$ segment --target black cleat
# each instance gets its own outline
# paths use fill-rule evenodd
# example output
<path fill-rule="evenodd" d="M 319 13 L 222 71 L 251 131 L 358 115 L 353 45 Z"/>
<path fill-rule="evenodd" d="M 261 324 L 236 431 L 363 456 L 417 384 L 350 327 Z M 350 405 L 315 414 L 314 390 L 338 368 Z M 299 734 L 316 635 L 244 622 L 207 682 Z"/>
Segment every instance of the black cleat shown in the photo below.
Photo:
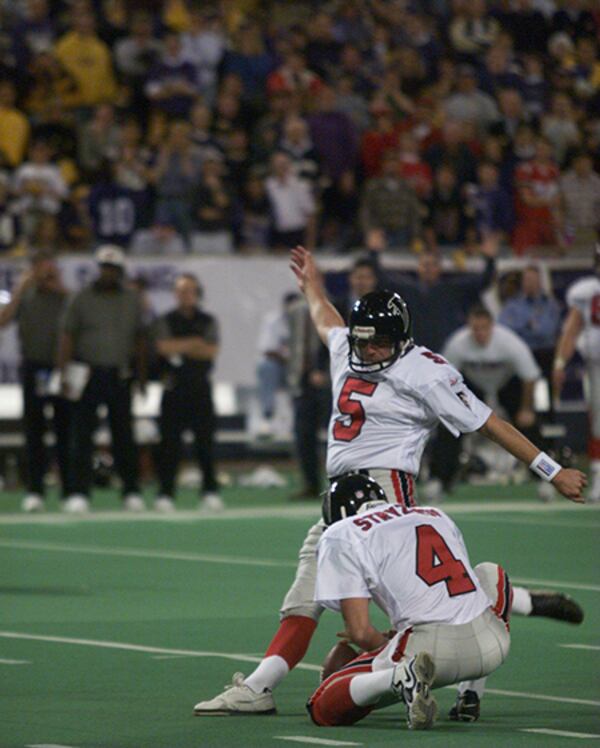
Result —
<path fill-rule="evenodd" d="M 531 616 L 538 616 L 550 618 L 567 622 L 574 624 L 579 624 L 583 621 L 584 613 L 580 605 L 569 596 L 565 594 L 557 592 L 541 591 L 530 591 L 532 604 Z"/>
<path fill-rule="evenodd" d="M 467 690 L 458 696 L 456 702 L 449 711 L 448 718 L 453 721 L 472 722 L 477 721 L 480 715 L 480 700 L 478 695 L 475 691 Z"/>

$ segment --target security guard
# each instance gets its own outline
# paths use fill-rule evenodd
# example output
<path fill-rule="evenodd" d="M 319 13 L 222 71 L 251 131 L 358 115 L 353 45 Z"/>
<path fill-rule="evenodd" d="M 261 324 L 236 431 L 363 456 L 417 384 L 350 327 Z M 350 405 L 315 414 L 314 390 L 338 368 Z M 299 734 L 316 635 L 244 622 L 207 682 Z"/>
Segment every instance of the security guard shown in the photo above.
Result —
<path fill-rule="evenodd" d="M 158 467 L 160 494 L 154 504 L 158 511 L 172 511 L 174 507 L 175 481 L 181 454 L 181 436 L 186 429 L 194 433 L 196 454 L 203 476 L 201 507 L 212 510 L 223 509 L 223 502 L 219 495 L 214 462 L 214 444 L 215 418 L 210 373 L 219 349 L 219 333 L 216 319 L 198 307 L 202 294 L 202 287 L 194 275 L 185 273 L 178 276 L 173 287 L 177 306 L 157 320 L 155 332 L 155 347 L 162 360 L 164 389 L 161 403 L 160 424 L 161 439 L 158 456 Z"/>

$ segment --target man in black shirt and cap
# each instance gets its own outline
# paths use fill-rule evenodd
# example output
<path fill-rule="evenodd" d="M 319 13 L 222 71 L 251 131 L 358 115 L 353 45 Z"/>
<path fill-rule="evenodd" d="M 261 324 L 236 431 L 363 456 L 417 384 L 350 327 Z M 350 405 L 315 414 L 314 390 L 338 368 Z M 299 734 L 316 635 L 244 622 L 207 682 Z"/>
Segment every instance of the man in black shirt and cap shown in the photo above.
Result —
<path fill-rule="evenodd" d="M 219 331 L 216 319 L 198 307 L 203 290 L 195 275 L 183 273 L 176 279 L 174 290 L 177 306 L 157 320 L 155 333 L 156 349 L 162 360 L 164 389 L 161 403 L 160 424 L 161 439 L 158 457 L 158 472 L 160 492 L 155 504 L 156 510 L 166 512 L 173 510 L 177 467 L 180 462 L 182 433 L 187 429 L 194 433 L 196 454 L 203 477 L 201 507 L 212 510 L 223 509 L 223 503 L 219 495 L 214 462 L 214 435 L 216 422 L 212 394 L 210 373 L 219 349 Z"/>

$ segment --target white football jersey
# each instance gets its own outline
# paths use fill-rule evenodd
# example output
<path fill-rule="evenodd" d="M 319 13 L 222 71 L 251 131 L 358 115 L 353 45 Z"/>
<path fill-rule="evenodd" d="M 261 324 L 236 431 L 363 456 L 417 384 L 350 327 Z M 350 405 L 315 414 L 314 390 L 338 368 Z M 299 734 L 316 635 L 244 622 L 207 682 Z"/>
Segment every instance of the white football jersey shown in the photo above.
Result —
<path fill-rule="evenodd" d="M 332 413 L 328 431 L 327 472 L 330 478 L 357 469 L 403 470 L 416 476 L 427 440 L 440 421 L 456 436 L 479 429 L 489 418 L 492 411 L 467 388 L 460 373 L 440 356 L 421 346 L 415 346 L 391 366 L 380 372 L 358 374 L 350 369 L 348 359 L 348 328 L 332 328 L 329 335 L 330 366 L 333 396 Z"/>
<path fill-rule="evenodd" d="M 469 327 L 464 326 L 451 335 L 443 350 L 443 355 L 466 376 L 470 383 L 484 392 L 487 402 L 496 403 L 498 391 L 508 383 L 512 376 L 516 376 L 525 381 L 537 380 L 541 375 L 541 371 L 528 345 L 512 330 L 498 323 L 494 323 L 491 336 L 487 345 L 481 346 L 475 340 Z"/>
<path fill-rule="evenodd" d="M 491 603 L 471 566 L 462 535 L 450 518 L 441 509 L 428 507 L 407 509 L 399 504 L 385 505 L 340 521 L 325 530 L 317 547 L 318 566 L 314 601 L 339 613 L 341 600 L 351 598 L 370 598 L 387 614 L 393 627 L 400 632 L 413 625 L 431 623 L 464 624 L 479 616 Z"/>
<path fill-rule="evenodd" d="M 600 279 L 596 276 L 590 276 L 577 281 L 568 289 L 566 299 L 569 308 L 577 308 L 583 317 L 584 327 L 578 341 L 578 350 L 585 359 L 591 361 L 600 361 Z"/>

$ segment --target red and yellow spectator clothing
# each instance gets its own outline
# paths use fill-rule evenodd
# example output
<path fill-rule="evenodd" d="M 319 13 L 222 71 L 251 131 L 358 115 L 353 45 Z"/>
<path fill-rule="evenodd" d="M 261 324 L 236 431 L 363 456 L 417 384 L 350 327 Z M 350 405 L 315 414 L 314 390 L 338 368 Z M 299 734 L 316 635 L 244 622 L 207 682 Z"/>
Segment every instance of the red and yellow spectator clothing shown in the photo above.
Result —
<path fill-rule="evenodd" d="M 65 69 L 77 83 L 78 93 L 72 102 L 72 106 L 92 106 L 105 102 L 114 100 L 117 94 L 117 88 L 113 71 L 110 50 L 107 45 L 96 36 L 83 36 L 73 31 L 63 35 L 57 43 L 55 49 L 56 55 Z"/>
<path fill-rule="evenodd" d="M 18 166 L 23 160 L 29 139 L 30 129 L 29 123 L 25 115 L 15 108 L 4 108 L 0 107 L 0 151 L 5 157 L 11 167 Z"/>

